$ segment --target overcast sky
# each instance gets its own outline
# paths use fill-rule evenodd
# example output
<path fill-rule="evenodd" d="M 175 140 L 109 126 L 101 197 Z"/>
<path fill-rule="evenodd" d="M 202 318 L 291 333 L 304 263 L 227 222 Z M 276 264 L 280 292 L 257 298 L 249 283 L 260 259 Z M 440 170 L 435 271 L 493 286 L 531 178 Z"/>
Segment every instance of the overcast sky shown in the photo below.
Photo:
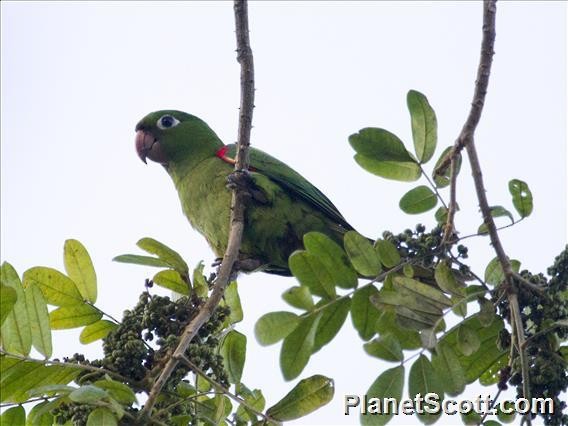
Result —
<path fill-rule="evenodd" d="M 191 264 L 215 258 L 202 237 L 192 230 L 181 212 L 178 197 L 167 174 L 157 164 L 144 165 L 135 154 L 134 124 L 150 111 L 167 108 L 181 109 L 202 117 L 227 144 L 236 140 L 239 97 L 239 68 L 236 61 L 232 3 L 226 2 L 57 2 L 1 2 L 1 68 L 1 256 L 20 271 L 39 264 L 62 269 L 62 249 L 65 238 L 79 238 L 91 253 L 99 277 L 99 307 L 116 316 L 136 303 L 145 278 L 156 272 L 150 268 L 112 263 L 114 255 L 137 251 L 136 240 L 149 235 L 180 251 Z M 366 126 L 384 127 L 398 134 L 411 149 L 410 123 L 406 106 L 406 92 L 413 88 L 427 95 L 438 116 L 439 151 L 454 142 L 468 113 L 478 60 L 481 31 L 481 2 L 333 2 L 252 2 L 249 15 L 257 85 L 252 144 L 288 163 L 328 195 L 354 227 L 369 237 L 379 237 L 384 230 L 399 232 L 420 222 L 433 226 L 433 215 L 407 216 L 398 209 L 398 200 L 411 186 L 374 177 L 357 166 L 346 137 Z M 476 138 L 490 203 L 512 208 L 506 182 L 515 177 L 527 181 L 534 195 L 534 214 L 517 226 L 501 233 L 506 252 L 534 272 L 545 271 L 566 243 L 566 2 L 500 2 L 498 6 L 496 53 L 485 111 Z M 364 394 L 379 373 L 392 366 L 367 356 L 349 321 L 334 342 L 313 357 L 301 377 L 319 373 L 335 378 L 336 398 L 330 405 L 295 424 L 357 424 L 358 416 L 343 416 L 343 394 Z M 246 320 L 236 328 L 249 336 L 244 381 L 249 387 L 261 387 L 270 406 L 294 385 L 284 381 L 278 367 L 279 346 L 258 347 L 251 332 L 255 322 L 265 312 L 289 309 L 279 295 L 296 281 L 258 273 L 239 279 Z M 476 230 L 481 221 L 468 167 L 464 167 L 459 181 L 457 225 L 463 236 Z M 81 347 L 74 332 L 55 332 L 56 356 L 82 352 L 93 358 L 101 355 L 97 344 Z M 469 240 L 471 263 L 479 273 L 494 255 L 486 238 Z M 471 386 L 462 397 L 473 397 L 496 390 Z M 415 418 L 397 418 L 391 424 L 418 424 Z M 439 423 L 456 424 L 457 419 L 445 418 Z"/>

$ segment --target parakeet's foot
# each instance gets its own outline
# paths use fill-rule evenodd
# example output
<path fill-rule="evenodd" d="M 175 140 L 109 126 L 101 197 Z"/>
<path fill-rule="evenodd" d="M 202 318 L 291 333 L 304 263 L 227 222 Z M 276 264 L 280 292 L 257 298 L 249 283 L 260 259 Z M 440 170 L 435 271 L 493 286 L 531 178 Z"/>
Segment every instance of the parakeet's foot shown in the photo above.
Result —
<path fill-rule="evenodd" d="M 241 271 L 246 273 L 253 272 L 259 269 L 259 268 L 265 263 L 258 259 L 249 258 L 245 259 L 236 260 L 233 269 L 237 271 Z"/>
<path fill-rule="evenodd" d="M 227 188 L 232 189 L 238 188 L 245 192 L 249 197 L 258 202 L 265 205 L 268 201 L 265 195 L 261 189 L 256 185 L 249 171 L 245 170 L 237 171 L 230 174 L 227 178 Z"/>
<path fill-rule="evenodd" d="M 233 265 L 233 271 L 232 269 L 230 280 L 235 280 L 239 272 L 243 272 L 248 273 L 253 272 L 259 269 L 265 263 L 258 259 L 248 258 L 236 260 Z M 214 262 L 212 263 L 212 267 L 216 267 L 217 269 L 216 275 L 218 275 L 220 267 L 224 258 L 216 258 Z"/>

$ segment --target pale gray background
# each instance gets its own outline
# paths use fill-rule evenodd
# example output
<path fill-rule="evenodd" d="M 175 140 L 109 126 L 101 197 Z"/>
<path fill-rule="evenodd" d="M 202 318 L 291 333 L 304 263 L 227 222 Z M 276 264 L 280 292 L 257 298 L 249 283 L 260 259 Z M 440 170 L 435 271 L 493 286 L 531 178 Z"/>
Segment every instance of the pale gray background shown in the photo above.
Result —
<path fill-rule="evenodd" d="M 194 265 L 203 258 L 208 265 L 214 257 L 202 237 L 191 229 L 181 212 L 176 192 L 166 173 L 156 163 L 145 166 L 137 158 L 133 144 L 135 123 L 149 111 L 166 108 L 182 109 L 204 118 L 226 143 L 235 141 L 239 98 L 239 68 L 236 62 L 232 3 L 225 2 L 191 3 L 115 2 L 2 2 L 1 259 L 10 261 L 20 273 L 35 264 L 62 268 L 62 249 L 65 238 L 79 238 L 91 253 L 99 277 L 99 307 L 116 316 L 135 303 L 153 269 L 110 262 L 114 255 L 137 251 L 135 241 L 149 235 L 176 248 Z M 359 232 L 375 238 L 386 229 L 400 231 L 420 221 L 432 227 L 431 213 L 412 218 L 398 210 L 398 199 L 412 185 L 387 181 L 366 173 L 355 164 L 347 137 L 364 126 L 382 126 L 396 133 L 411 147 L 411 134 L 405 98 L 409 88 L 425 92 L 438 115 L 440 148 L 452 144 L 465 120 L 472 94 L 480 44 L 481 10 L 480 2 L 280 3 L 250 3 L 251 41 L 255 57 L 257 93 L 252 144 L 287 162 L 327 194 Z M 476 137 L 490 202 L 512 208 L 506 182 L 513 177 L 527 181 L 534 194 L 534 214 L 515 228 L 501 232 L 506 251 L 533 271 L 544 271 L 566 242 L 566 4 L 562 2 L 500 2 L 498 6 L 496 55 L 485 112 Z M 267 348 L 257 346 L 251 331 L 256 320 L 265 312 L 288 309 L 279 295 L 296 281 L 258 273 L 239 279 L 246 320 L 236 328 L 249 336 L 244 382 L 250 387 L 262 387 L 269 405 L 277 401 L 295 383 L 285 383 L 278 368 L 279 345 Z M 343 394 L 363 394 L 381 371 L 392 366 L 367 356 L 349 323 L 334 342 L 313 357 L 301 377 L 319 373 L 335 377 L 336 398 L 330 405 L 295 424 L 357 424 L 358 416 L 343 417 Z M 473 232 L 481 221 L 467 166 L 460 178 L 458 226 L 463 235 Z M 79 351 L 96 358 L 99 344 L 80 346 L 73 332 L 55 332 L 55 349 L 58 356 Z M 468 241 L 473 266 L 480 272 L 493 255 L 486 238 Z M 496 390 L 473 386 L 463 398 Z M 417 424 L 417 419 L 399 417 L 392 424 Z M 445 417 L 445 424 L 456 424 L 458 419 Z"/>

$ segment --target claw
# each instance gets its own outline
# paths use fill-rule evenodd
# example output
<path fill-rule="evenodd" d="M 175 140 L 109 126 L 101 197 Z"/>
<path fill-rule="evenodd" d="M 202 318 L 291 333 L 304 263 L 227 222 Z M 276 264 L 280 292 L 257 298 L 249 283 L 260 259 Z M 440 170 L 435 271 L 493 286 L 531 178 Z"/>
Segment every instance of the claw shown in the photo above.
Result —
<path fill-rule="evenodd" d="M 238 188 L 242 191 L 249 197 L 261 204 L 267 204 L 268 200 L 263 190 L 256 185 L 253 178 L 249 171 L 245 170 L 237 171 L 230 174 L 227 178 L 227 188 L 232 190 Z"/>

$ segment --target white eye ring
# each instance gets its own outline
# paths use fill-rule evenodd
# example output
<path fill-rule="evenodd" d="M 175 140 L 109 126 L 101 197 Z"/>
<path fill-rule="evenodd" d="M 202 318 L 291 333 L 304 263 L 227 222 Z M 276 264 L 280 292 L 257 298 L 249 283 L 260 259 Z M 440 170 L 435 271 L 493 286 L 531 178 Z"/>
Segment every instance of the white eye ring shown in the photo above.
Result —
<path fill-rule="evenodd" d="M 181 122 L 171 115 L 167 114 L 159 118 L 157 122 L 157 127 L 162 130 L 164 130 L 175 127 L 176 126 Z"/>

